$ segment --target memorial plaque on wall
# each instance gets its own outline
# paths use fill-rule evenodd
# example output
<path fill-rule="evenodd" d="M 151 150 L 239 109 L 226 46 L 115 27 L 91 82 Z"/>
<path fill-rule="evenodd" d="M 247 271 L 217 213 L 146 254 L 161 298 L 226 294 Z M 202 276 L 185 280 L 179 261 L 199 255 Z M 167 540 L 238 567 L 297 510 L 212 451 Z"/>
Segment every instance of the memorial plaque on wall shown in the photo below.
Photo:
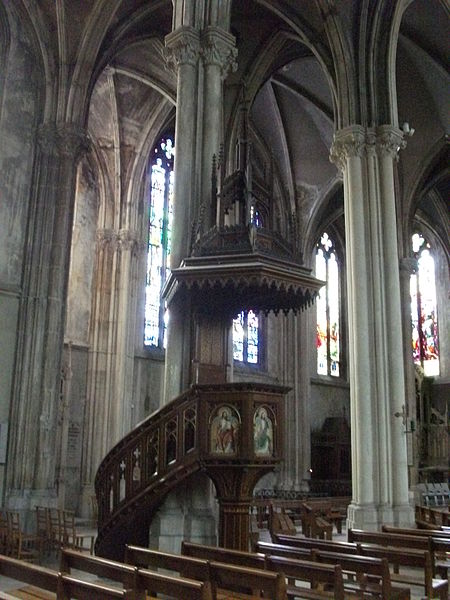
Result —
<path fill-rule="evenodd" d="M 80 426 L 77 422 L 70 422 L 68 430 L 67 453 L 67 467 L 74 467 L 78 466 L 79 462 L 80 454 L 81 450 L 80 443 L 80 432 L 81 430 Z"/>

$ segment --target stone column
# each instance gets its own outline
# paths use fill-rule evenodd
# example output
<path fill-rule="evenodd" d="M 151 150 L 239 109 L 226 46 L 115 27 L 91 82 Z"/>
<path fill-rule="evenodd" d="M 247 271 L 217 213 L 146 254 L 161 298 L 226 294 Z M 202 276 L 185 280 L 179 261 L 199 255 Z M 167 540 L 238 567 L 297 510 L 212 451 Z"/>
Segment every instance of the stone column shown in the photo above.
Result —
<path fill-rule="evenodd" d="M 85 131 L 70 123 L 47 123 L 38 129 L 38 146 L 34 170 L 33 195 L 30 202 L 20 313 L 15 385 L 13 396 L 7 470 L 7 506 L 28 509 L 37 504 L 56 502 L 55 493 L 56 422 L 60 397 L 60 371 L 63 342 L 64 317 L 70 254 L 77 165 L 82 153 L 89 147 Z"/>
<path fill-rule="evenodd" d="M 117 233 L 111 229 L 98 229 L 97 234 L 95 265 L 96 280 L 93 297 L 91 322 L 95 325 L 90 333 L 91 343 L 88 362 L 87 388 L 83 432 L 83 447 L 81 473 L 82 480 L 81 503 L 81 511 L 83 515 L 89 514 L 90 502 L 90 497 L 94 495 L 94 479 L 97 468 L 111 445 L 109 438 L 111 415 L 114 405 L 111 406 L 112 394 L 111 378 L 112 368 L 112 358 L 111 337 L 109 333 L 109 324 L 111 312 L 111 294 L 115 284 L 116 260 L 116 250 L 118 243 Z"/>
<path fill-rule="evenodd" d="M 411 308 L 410 283 L 411 275 L 417 271 L 417 259 L 413 257 L 406 257 L 401 259 L 400 264 L 400 276 L 403 332 L 403 344 L 405 376 L 406 399 L 405 406 L 405 421 L 408 432 L 407 437 L 407 453 L 409 469 L 409 483 L 410 487 L 418 483 L 418 464 L 419 440 L 417 426 L 413 432 L 411 423 L 416 421 L 417 408 L 416 405 L 415 370 L 412 358 L 411 331 L 412 333 Z"/>
<path fill-rule="evenodd" d="M 204 221 L 203 226 L 206 230 L 212 226 L 210 205 L 211 201 L 211 176 L 213 155 L 218 156 L 223 134 L 223 82 L 230 69 L 234 71 L 237 67 L 235 60 L 237 53 L 234 36 L 219 27 L 209 26 L 202 32 L 201 47 L 201 52 L 204 69 L 203 92 L 202 146 L 201 151 L 202 176 L 201 181 L 201 198 L 204 209 Z"/>
<path fill-rule="evenodd" d="M 90 498 L 94 493 L 94 479 L 97 468 L 105 455 L 132 427 L 131 416 L 131 406 L 126 400 L 132 391 L 135 305 L 136 293 L 136 264 L 139 246 L 136 232 L 126 229 L 115 231 L 108 229 L 102 229 L 97 231 L 96 284 L 93 306 L 93 318 L 94 328 L 91 333 L 92 347 L 89 359 L 87 393 L 85 416 L 82 468 L 82 513 L 87 516 L 90 510 Z"/>
<path fill-rule="evenodd" d="M 183 258 L 189 255 L 191 241 L 190 233 L 197 203 L 195 184 L 196 180 L 195 173 L 197 110 L 198 62 L 200 54 L 200 36 L 198 31 L 188 25 L 179 27 L 165 38 L 167 63 L 177 72 L 177 109 L 175 139 L 176 149 L 174 164 L 174 206 L 171 255 L 171 268 L 178 267 Z M 164 403 L 169 402 L 188 386 L 188 380 L 190 369 L 190 318 L 190 307 L 173 302 L 171 306 L 167 338 Z"/>
<path fill-rule="evenodd" d="M 348 516 L 348 527 L 375 529 L 382 523 L 411 524 L 413 515 L 408 500 L 406 441 L 402 420 L 395 416 L 405 402 L 405 385 L 402 338 L 399 267 L 393 166 L 399 150 L 404 146 L 402 132 L 388 125 L 375 128 L 366 128 L 356 125 L 336 132 L 330 156 L 343 172 L 347 255 L 347 282 L 349 325 L 349 366 L 351 403 L 353 494 Z"/>

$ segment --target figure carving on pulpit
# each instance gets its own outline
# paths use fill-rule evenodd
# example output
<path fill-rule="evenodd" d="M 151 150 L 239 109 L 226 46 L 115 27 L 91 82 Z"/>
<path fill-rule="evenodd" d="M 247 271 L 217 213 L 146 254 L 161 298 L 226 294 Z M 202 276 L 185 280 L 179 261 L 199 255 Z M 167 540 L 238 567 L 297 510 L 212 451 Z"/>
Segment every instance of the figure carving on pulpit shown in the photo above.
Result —
<path fill-rule="evenodd" d="M 229 406 L 221 406 L 216 411 L 216 416 L 213 418 L 210 431 L 210 448 L 212 452 L 223 454 L 232 454 L 236 452 L 237 448 L 237 435 L 239 427 L 239 418 L 237 412 Z"/>
<path fill-rule="evenodd" d="M 256 455 L 272 456 L 273 451 L 273 425 L 272 421 L 268 415 L 266 407 L 259 407 L 256 411 L 254 417 L 254 451 Z"/>

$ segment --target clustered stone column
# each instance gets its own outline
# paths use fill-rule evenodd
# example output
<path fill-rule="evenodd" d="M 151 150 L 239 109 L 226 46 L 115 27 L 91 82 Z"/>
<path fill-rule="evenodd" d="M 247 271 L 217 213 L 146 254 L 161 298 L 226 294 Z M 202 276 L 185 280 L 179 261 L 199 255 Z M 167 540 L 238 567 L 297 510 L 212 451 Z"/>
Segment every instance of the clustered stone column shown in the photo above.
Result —
<path fill-rule="evenodd" d="M 404 144 L 402 131 L 388 125 L 372 128 L 355 125 L 336 132 L 330 157 L 343 172 L 347 259 L 347 282 L 349 325 L 349 365 L 351 400 L 353 496 L 348 515 L 348 527 L 375 529 L 382 523 L 408 524 L 413 520 L 408 500 L 406 439 L 402 419 L 394 415 L 401 412 L 405 399 L 405 385 L 402 336 L 399 267 L 394 180 L 394 161 Z"/>
<path fill-rule="evenodd" d="M 182 25 L 165 37 L 167 64 L 177 72 L 177 85 L 176 153 L 174 164 L 174 210 L 172 234 L 171 268 L 176 268 L 185 257 L 189 256 L 192 242 L 191 235 L 194 223 L 199 225 L 204 217 L 203 228 L 212 225 L 208 220 L 210 199 L 212 159 L 214 154 L 218 154 L 222 136 L 223 81 L 230 68 L 234 68 L 236 52 L 233 36 L 220 27 L 209 25 L 200 30 L 190 25 Z M 186 301 L 181 305 L 175 300 L 171 305 L 167 337 L 164 403 L 168 403 L 191 384 L 192 345 L 191 340 L 192 330 L 191 326 L 192 308 Z"/>
<path fill-rule="evenodd" d="M 208 26 L 202 34 L 202 58 L 204 69 L 203 117 L 202 122 L 203 134 L 201 162 L 202 166 L 202 178 L 201 199 L 204 209 L 204 221 L 203 226 L 207 229 L 213 225 L 210 221 L 211 210 L 207 210 L 211 201 L 211 182 L 212 160 L 213 155 L 218 156 L 222 140 L 223 122 L 223 81 L 230 71 L 236 70 L 237 64 L 235 60 L 237 55 L 234 36 L 218 27 Z"/>
<path fill-rule="evenodd" d="M 174 163 L 174 206 L 171 255 L 171 268 L 177 267 L 183 258 L 188 255 L 190 246 L 190 230 L 192 221 L 195 217 L 197 185 L 195 173 L 196 159 L 196 138 L 198 79 L 198 62 L 200 54 L 200 36 L 198 31 L 190 26 L 182 26 L 166 37 L 167 64 L 175 69 L 177 76 L 177 112 L 175 138 L 176 142 L 176 153 Z M 189 364 L 190 328 L 189 319 L 184 318 L 190 313 L 190 307 L 172 303 L 167 335 L 164 396 L 163 403 L 167 403 L 177 396 L 188 384 Z"/>
<path fill-rule="evenodd" d="M 39 128 L 37 138 L 38 145 L 34 171 L 33 194 L 30 205 L 29 221 L 32 225 L 28 232 L 19 321 L 19 332 L 16 371 L 17 375 L 12 407 L 10 445 L 7 481 L 7 504 L 12 507 L 27 509 L 39 503 L 55 501 L 55 444 L 58 437 L 55 433 L 58 411 L 65 305 L 69 265 L 77 165 L 81 156 L 89 147 L 87 135 L 84 130 L 71 123 L 46 123 Z"/>
<path fill-rule="evenodd" d="M 94 479 L 97 468 L 108 450 L 129 431 L 132 425 L 130 407 L 124 400 L 132 386 L 133 360 L 133 346 L 134 340 L 129 333 L 134 331 L 133 322 L 136 312 L 134 304 L 135 296 L 129 291 L 137 288 L 134 283 L 140 251 L 144 252 L 145 248 L 137 242 L 137 232 L 126 229 L 115 230 L 106 228 L 97 230 L 96 269 L 96 288 L 93 305 L 94 329 L 91 333 L 92 347 L 89 358 L 83 448 L 82 475 L 82 514 L 90 514 L 90 498 L 94 493 Z"/>
<path fill-rule="evenodd" d="M 403 340 L 403 346 L 405 370 L 405 387 L 406 391 L 405 414 L 405 422 L 409 432 L 407 439 L 407 447 L 409 471 L 409 485 L 413 486 L 418 483 L 419 443 L 419 435 L 418 430 L 412 432 L 411 422 L 416 420 L 416 408 L 415 369 L 413 361 L 411 359 L 411 332 L 412 328 L 411 313 L 411 307 L 410 284 L 411 275 L 417 271 L 418 265 L 417 259 L 413 257 L 405 257 L 400 260 L 400 279 L 402 306 Z"/>

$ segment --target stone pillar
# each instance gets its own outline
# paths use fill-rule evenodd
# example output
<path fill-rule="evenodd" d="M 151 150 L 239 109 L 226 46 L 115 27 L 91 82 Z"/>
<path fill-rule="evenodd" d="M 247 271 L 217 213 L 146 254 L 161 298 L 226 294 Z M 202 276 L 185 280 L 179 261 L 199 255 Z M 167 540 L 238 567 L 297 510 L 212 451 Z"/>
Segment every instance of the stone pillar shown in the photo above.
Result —
<path fill-rule="evenodd" d="M 294 388 L 296 396 L 297 442 L 297 452 L 298 452 L 295 489 L 305 492 L 309 491 L 309 482 L 311 478 L 311 428 L 310 405 L 311 401 L 310 364 L 308 360 L 299 358 L 311 356 L 311 342 L 316 339 L 311 335 L 311 313 L 316 316 L 315 310 L 304 310 L 295 317 L 296 347 L 294 355 L 297 359 L 295 366 L 295 379 Z M 315 345 L 312 350 L 315 352 Z"/>
<path fill-rule="evenodd" d="M 218 158 L 223 132 L 223 82 L 230 69 L 235 71 L 237 67 L 235 60 L 237 53 L 234 36 L 219 27 L 209 25 L 202 33 L 202 44 L 201 51 L 204 70 L 203 89 L 203 118 L 201 124 L 203 130 L 202 135 L 201 161 L 202 167 L 201 190 L 202 207 L 204 208 L 204 221 L 203 225 L 206 230 L 215 224 L 211 222 L 211 184 L 212 162 L 213 154 Z"/>
<path fill-rule="evenodd" d="M 413 516 L 408 501 L 408 489 L 406 440 L 402 420 L 395 415 L 405 403 L 405 386 L 402 338 L 399 267 L 393 166 L 399 150 L 404 144 L 401 131 L 388 125 L 375 128 L 366 128 L 356 125 L 336 132 L 330 156 L 343 172 L 347 255 L 347 282 L 349 325 L 349 365 L 351 404 L 353 497 L 348 516 L 348 527 L 375 529 L 382 523 L 411 524 Z"/>
<path fill-rule="evenodd" d="M 408 432 L 407 437 L 407 451 L 409 470 L 409 485 L 411 487 L 418 483 L 419 439 L 417 426 L 413 432 L 411 423 L 416 423 L 417 408 L 415 382 L 415 370 L 412 358 L 411 331 L 412 333 L 411 308 L 410 279 L 412 274 L 416 272 L 418 266 L 416 257 L 406 257 L 401 259 L 400 264 L 400 274 L 403 333 L 403 342 L 405 377 L 406 398 L 405 407 L 405 421 Z"/>
<path fill-rule="evenodd" d="M 56 425 L 60 395 L 60 372 L 63 343 L 64 317 L 70 254 L 77 165 L 82 153 L 89 147 L 85 131 L 70 123 L 47 123 L 38 129 L 38 144 L 28 219 L 29 226 L 27 234 L 20 314 L 15 384 L 13 396 L 8 456 L 6 504 L 12 508 L 33 508 L 35 504 L 56 503 L 55 490 Z"/>
<path fill-rule="evenodd" d="M 200 36 L 198 31 L 190 26 L 182 26 L 165 37 L 167 64 L 174 68 L 177 74 L 177 109 L 175 139 L 176 149 L 174 164 L 174 206 L 171 257 L 171 268 L 178 267 L 180 263 L 190 252 L 190 233 L 195 213 L 196 198 L 195 175 L 197 111 L 198 63 L 200 52 Z M 181 393 L 189 384 L 190 361 L 190 318 L 190 307 L 174 302 L 171 306 L 167 337 L 165 372 L 165 386 L 163 403 L 167 403 Z"/>
<path fill-rule="evenodd" d="M 109 229 L 102 229 L 97 231 L 96 284 L 93 305 L 93 318 L 94 328 L 91 333 L 92 345 L 89 359 L 86 408 L 85 413 L 82 471 L 82 492 L 81 511 L 83 515 L 88 516 L 90 511 L 90 498 L 94 493 L 94 479 L 97 468 L 105 455 L 132 427 L 131 416 L 131 406 L 126 400 L 132 391 L 135 303 L 137 285 L 135 280 L 139 246 L 136 233 L 130 230 L 122 229 L 117 232 Z"/>

